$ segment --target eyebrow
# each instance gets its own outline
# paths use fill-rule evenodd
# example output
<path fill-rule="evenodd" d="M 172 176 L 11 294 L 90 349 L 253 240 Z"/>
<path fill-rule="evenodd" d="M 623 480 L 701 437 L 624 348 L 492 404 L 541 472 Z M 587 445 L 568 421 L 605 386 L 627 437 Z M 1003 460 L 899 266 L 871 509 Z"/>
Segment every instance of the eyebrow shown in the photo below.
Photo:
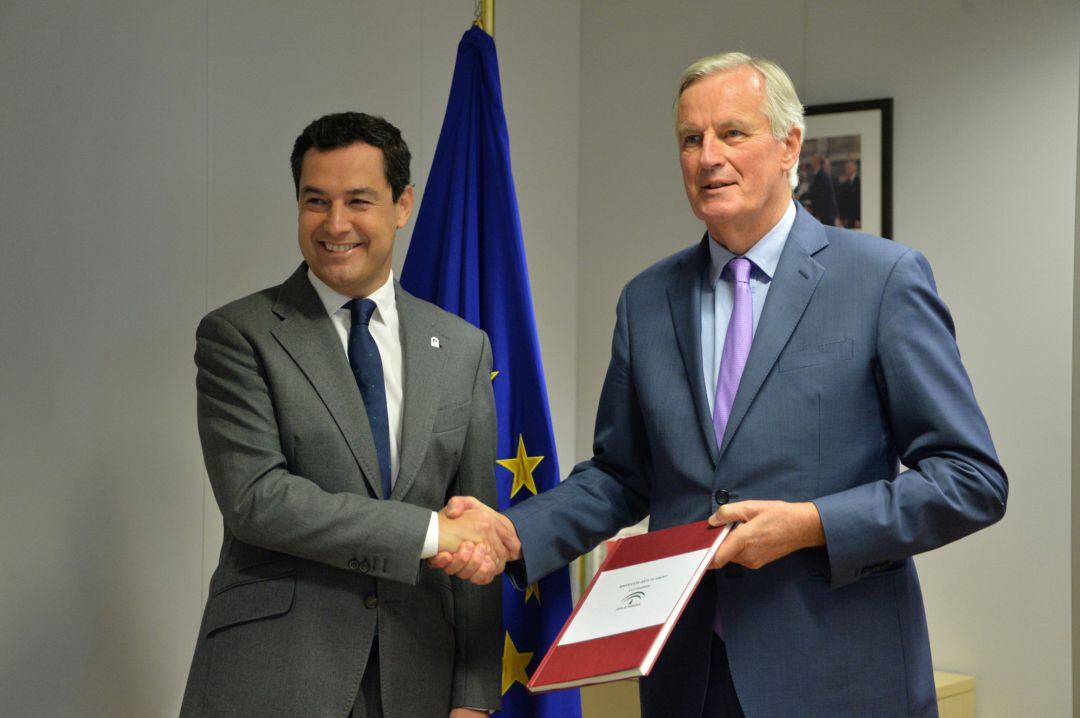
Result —
<path fill-rule="evenodd" d="M 699 133 L 705 131 L 708 127 L 717 128 L 731 128 L 742 129 L 752 124 L 740 118 L 725 118 L 718 122 L 712 123 L 707 123 L 707 128 L 702 128 L 695 124 L 681 124 L 676 127 L 676 133 L 680 135 L 686 133 Z"/>
<path fill-rule="evenodd" d="M 344 193 L 350 196 L 369 196 L 374 197 L 378 196 L 377 191 L 369 187 L 361 187 L 348 190 Z M 330 195 L 328 191 L 313 185 L 304 185 L 300 191 L 301 195 L 311 194 Z"/>

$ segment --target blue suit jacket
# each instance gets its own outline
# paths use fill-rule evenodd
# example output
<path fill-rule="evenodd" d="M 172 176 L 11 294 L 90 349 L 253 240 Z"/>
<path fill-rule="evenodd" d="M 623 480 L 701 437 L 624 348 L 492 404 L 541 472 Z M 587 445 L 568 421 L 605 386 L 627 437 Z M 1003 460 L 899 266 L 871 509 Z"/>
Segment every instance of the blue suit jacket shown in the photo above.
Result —
<path fill-rule="evenodd" d="M 821 515 L 828 547 L 798 551 L 755 571 L 732 565 L 707 576 L 684 612 L 650 677 L 640 683 L 646 716 L 700 716 L 707 681 L 713 613 L 720 605 L 732 677 L 747 716 L 894 716 L 937 715 L 923 600 L 911 555 L 941 546 L 1002 518 L 1008 485 L 959 355 L 949 312 L 936 292 L 929 264 L 919 252 L 883 239 L 822 225 L 800 207 L 767 297 L 721 447 L 716 446 L 701 367 L 699 285 L 708 262 L 707 240 L 660 262 L 628 282 L 619 300 L 611 358 L 598 409 L 593 458 L 578 465 L 563 484 L 508 510 L 523 542 L 524 561 L 515 580 L 533 582 L 648 513 L 652 530 L 704 519 L 724 500 L 771 499 L 815 502 Z"/>

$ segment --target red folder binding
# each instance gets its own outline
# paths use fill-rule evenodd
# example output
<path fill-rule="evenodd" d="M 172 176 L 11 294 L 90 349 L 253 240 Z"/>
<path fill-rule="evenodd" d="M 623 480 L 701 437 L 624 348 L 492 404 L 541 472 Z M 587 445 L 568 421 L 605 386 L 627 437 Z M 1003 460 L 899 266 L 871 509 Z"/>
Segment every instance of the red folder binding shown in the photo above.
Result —
<path fill-rule="evenodd" d="M 532 693 L 648 675 L 670 633 L 729 530 L 728 526 L 714 528 L 702 521 L 621 539 L 615 543 L 527 685 Z M 649 624 L 627 630 L 618 630 L 618 625 L 633 625 L 635 620 Z M 633 614 L 655 598 L 647 613 Z M 585 626 L 579 618 L 584 615 L 590 624 Z"/>

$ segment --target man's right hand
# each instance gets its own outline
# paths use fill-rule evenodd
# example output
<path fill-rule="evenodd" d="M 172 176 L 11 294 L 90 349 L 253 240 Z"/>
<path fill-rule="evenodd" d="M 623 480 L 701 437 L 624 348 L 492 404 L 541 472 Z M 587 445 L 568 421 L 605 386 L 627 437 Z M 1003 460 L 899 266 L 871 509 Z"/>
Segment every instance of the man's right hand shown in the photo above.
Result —
<path fill-rule="evenodd" d="M 439 526 L 439 553 L 428 560 L 428 565 L 477 584 L 487 584 L 502 571 L 507 560 L 518 560 L 521 556 L 520 542 L 515 528 L 509 519 L 473 497 L 453 497 L 444 509 L 438 512 Z"/>

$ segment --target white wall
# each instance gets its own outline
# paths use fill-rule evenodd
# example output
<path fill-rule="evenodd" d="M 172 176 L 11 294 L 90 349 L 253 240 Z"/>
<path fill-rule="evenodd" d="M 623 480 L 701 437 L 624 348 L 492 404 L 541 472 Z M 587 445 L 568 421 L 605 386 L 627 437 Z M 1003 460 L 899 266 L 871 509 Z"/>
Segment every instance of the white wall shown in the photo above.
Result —
<path fill-rule="evenodd" d="M 350 108 L 383 114 L 400 126 L 414 153 L 413 172 L 421 195 L 443 116 L 458 39 L 472 22 L 473 0 L 459 0 L 166 3 L 79 2 L 0 2 L 0 211 L 5 261 L 0 264 L 0 453 L 5 463 L 0 486 L 0 716 L 176 716 L 198 624 L 208 574 L 215 564 L 221 528 L 206 483 L 195 429 L 193 343 L 196 322 L 209 308 L 282 280 L 299 262 L 288 157 L 295 134 L 319 114 Z M 579 1 L 500 0 L 496 22 L 513 160 L 559 451 L 572 459 L 575 358 L 576 270 Z M 407 249 L 407 231 L 396 251 L 398 269 Z"/>
<path fill-rule="evenodd" d="M 585 3 L 582 22 L 581 189 L 579 276 L 578 453 L 587 454 L 599 388 L 608 357 L 614 305 L 623 282 L 652 261 L 699 239 L 702 229 L 687 209 L 678 172 L 669 111 L 680 71 L 697 57 L 735 48 L 773 58 L 789 70 L 806 105 L 890 96 L 895 98 L 895 237 L 927 254 L 958 325 L 959 344 L 1012 484 L 1008 515 L 1000 525 L 919 559 L 936 666 L 977 676 L 979 716 L 1066 715 L 1072 712 L 1070 577 L 1070 433 L 1078 99 L 1080 72 L 1080 6 L 1073 2 L 1012 3 L 1007 1 L 889 2 L 838 0 L 660 3 L 628 0 Z"/>
<path fill-rule="evenodd" d="M 1071 424 L 1071 479 L 1069 486 L 1071 513 L 1071 615 L 1073 627 L 1080 625 L 1080 552 L 1076 550 L 1080 543 L 1080 493 L 1074 489 L 1080 479 L 1080 362 L 1075 360 L 1080 354 L 1080 263 L 1076 262 L 1076 253 L 1074 248 L 1073 326 L 1073 357 L 1071 389 L 1072 401 Z M 1080 680 L 1076 679 L 1077 669 L 1080 664 L 1080 632 L 1073 630 L 1072 635 L 1072 697 L 1075 714 L 1080 706 Z M 1075 248 L 1080 248 L 1080 141 L 1076 149 L 1077 161 Z M 1080 136 L 1080 116 L 1078 116 L 1078 136 Z"/>
<path fill-rule="evenodd" d="M 0 714 L 15 716 L 90 715 L 163 715 L 176 708 L 200 610 L 202 514 L 201 462 L 194 434 L 192 331 L 205 306 L 207 244 L 205 34 L 204 12 L 185 3 L 162 3 L 154 9 L 128 3 L 24 3 L 0 5 L 0 197 L 4 258 L 0 265 L 0 358 L 0 547 Z"/>

